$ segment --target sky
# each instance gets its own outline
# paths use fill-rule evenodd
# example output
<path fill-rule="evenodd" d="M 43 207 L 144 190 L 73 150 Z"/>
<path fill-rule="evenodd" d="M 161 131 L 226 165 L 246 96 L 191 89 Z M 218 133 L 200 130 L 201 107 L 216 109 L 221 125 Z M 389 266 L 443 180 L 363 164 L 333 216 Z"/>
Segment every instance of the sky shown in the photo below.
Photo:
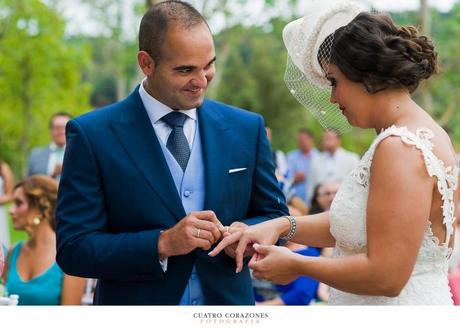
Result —
<path fill-rule="evenodd" d="M 373 4 L 378 10 L 397 11 L 411 10 L 419 8 L 420 0 L 370 0 L 369 2 Z M 429 0 L 428 3 L 431 6 L 435 7 L 441 11 L 448 11 L 453 5 L 457 0 Z"/>
<path fill-rule="evenodd" d="M 88 6 L 83 5 L 77 0 L 62 0 L 62 9 L 64 16 L 68 19 L 67 34 L 78 34 L 80 33 L 92 35 L 96 35 L 100 33 L 101 27 L 92 16 Z M 242 18 L 246 24 L 251 24 L 262 20 L 267 19 L 267 14 L 271 16 L 276 16 L 283 12 L 283 4 L 286 0 L 276 0 L 274 8 L 268 13 L 261 13 L 262 4 L 263 0 L 248 0 L 245 4 L 235 6 L 235 12 L 243 12 L 246 14 Z M 360 0 L 363 2 L 367 2 L 380 11 L 396 11 L 415 10 L 419 8 L 420 0 Z M 133 15 L 131 11 L 133 0 L 123 1 L 125 15 L 123 18 L 124 29 L 127 33 L 128 37 L 135 35 L 139 24 L 138 19 Z M 460 0 L 428 0 L 429 5 L 443 12 L 450 10 L 454 3 Z M 216 16 L 209 22 L 213 32 L 218 32 L 225 24 L 223 17 Z M 302 6 L 302 2 L 306 2 L 309 0 L 300 0 L 300 6 Z"/>

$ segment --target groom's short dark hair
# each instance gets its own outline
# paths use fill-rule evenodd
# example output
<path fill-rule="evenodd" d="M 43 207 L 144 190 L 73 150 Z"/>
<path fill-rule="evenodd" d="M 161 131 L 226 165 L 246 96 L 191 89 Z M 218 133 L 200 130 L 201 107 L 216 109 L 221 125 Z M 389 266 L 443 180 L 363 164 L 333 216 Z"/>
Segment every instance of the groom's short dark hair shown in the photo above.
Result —
<path fill-rule="evenodd" d="M 146 51 L 153 59 L 156 63 L 161 57 L 161 50 L 169 27 L 173 24 L 177 25 L 186 30 L 203 23 L 208 26 L 206 21 L 202 15 L 191 5 L 185 2 L 179 1 L 165 1 L 153 5 L 144 15 L 140 23 L 139 36 L 139 51 Z"/>

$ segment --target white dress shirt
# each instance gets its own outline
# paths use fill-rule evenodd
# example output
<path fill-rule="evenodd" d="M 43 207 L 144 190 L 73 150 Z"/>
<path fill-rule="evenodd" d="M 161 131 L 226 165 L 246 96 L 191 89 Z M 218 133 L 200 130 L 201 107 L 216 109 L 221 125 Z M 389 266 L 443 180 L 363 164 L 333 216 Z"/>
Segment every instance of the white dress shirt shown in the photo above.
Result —
<path fill-rule="evenodd" d="M 51 176 L 54 172 L 56 164 L 62 164 L 65 150 L 65 145 L 60 149 L 54 142 L 49 145 L 50 151 L 50 155 L 48 161 L 47 174 Z"/>
<path fill-rule="evenodd" d="M 172 130 L 170 126 L 161 120 L 163 117 L 171 112 L 176 111 L 152 97 L 145 89 L 143 85 L 145 78 L 140 85 L 139 92 L 140 96 L 151 122 L 157 136 L 166 146 L 167 140 Z M 190 149 L 192 149 L 195 134 L 197 117 L 196 108 L 186 110 L 179 110 L 178 112 L 184 113 L 187 117 L 187 118 L 184 124 L 183 130 L 189 144 Z"/>

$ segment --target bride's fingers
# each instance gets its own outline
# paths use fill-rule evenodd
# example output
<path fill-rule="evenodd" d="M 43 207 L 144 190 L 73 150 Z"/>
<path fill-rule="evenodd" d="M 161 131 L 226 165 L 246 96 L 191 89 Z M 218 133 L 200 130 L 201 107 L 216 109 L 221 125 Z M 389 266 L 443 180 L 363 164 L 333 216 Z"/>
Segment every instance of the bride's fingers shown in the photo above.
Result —
<path fill-rule="evenodd" d="M 223 249 L 239 240 L 242 234 L 242 232 L 240 231 L 227 236 L 209 253 L 207 254 L 212 257 L 213 257 L 220 253 Z"/>
<path fill-rule="evenodd" d="M 235 251 L 235 257 L 237 266 L 236 270 L 236 274 L 237 273 L 241 272 L 243 265 L 244 252 L 246 251 L 247 245 L 251 243 L 246 236 L 242 236 Z"/>
<path fill-rule="evenodd" d="M 254 253 L 251 258 L 248 264 L 249 268 L 253 268 L 252 267 L 255 263 L 256 262 L 259 260 L 259 257 L 257 253 Z"/>
<path fill-rule="evenodd" d="M 258 279 L 264 280 L 268 280 L 264 274 L 264 273 L 260 271 L 254 270 L 252 273 L 252 275 Z"/>

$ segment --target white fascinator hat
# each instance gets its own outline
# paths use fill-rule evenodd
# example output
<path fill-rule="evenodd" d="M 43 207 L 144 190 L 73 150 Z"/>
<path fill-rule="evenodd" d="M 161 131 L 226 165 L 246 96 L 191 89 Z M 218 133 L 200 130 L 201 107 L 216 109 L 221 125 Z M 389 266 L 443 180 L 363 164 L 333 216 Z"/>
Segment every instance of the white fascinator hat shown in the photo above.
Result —
<path fill-rule="evenodd" d="M 326 78 L 325 70 L 329 61 L 334 31 L 350 23 L 359 13 L 366 11 L 366 7 L 354 1 L 344 0 L 310 0 L 304 8 L 305 16 L 288 23 L 283 30 L 283 40 L 288 53 L 288 61 L 285 76 L 285 81 L 290 91 L 298 101 L 308 109 L 317 118 L 324 128 L 336 130 L 340 134 L 351 128 L 346 120 L 337 107 L 329 103 L 330 95 L 330 84 Z M 319 64 L 321 60 L 323 67 Z M 326 45 L 321 46 L 326 41 Z"/>

